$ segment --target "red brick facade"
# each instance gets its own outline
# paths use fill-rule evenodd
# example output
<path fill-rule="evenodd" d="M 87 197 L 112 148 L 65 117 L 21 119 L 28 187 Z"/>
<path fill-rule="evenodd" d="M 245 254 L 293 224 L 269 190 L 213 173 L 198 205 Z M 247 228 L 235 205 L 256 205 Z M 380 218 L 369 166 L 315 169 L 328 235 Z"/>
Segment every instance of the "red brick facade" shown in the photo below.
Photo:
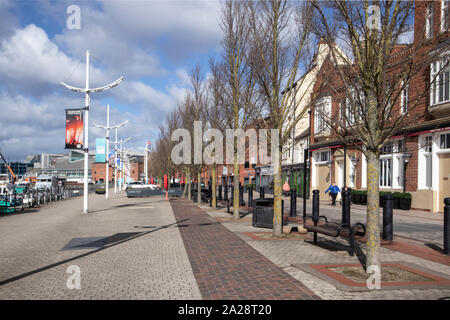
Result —
<path fill-rule="evenodd" d="M 413 65 L 421 66 L 420 71 L 413 74 L 410 80 L 408 100 L 411 104 L 417 104 L 412 112 L 407 114 L 404 120 L 408 129 L 398 133 L 390 140 L 394 144 L 389 169 L 392 179 L 386 186 L 380 180 L 380 190 L 411 192 L 413 196 L 412 207 L 434 211 L 442 211 L 442 205 L 443 197 L 450 196 L 450 190 L 443 189 L 442 184 L 440 180 L 445 179 L 447 164 L 439 161 L 448 161 L 440 154 L 449 153 L 449 149 L 441 150 L 439 144 L 441 132 L 450 133 L 450 101 L 431 104 L 430 95 L 431 64 L 438 59 L 430 54 L 438 48 L 443 52 L 450 54 L 450 42 L 449 31 L 442 31 L 440 27 L 441 23 L 441 1 L 416 1 L 415 6 L 414 35 L 414 42 L 410 45 L 397 45 L 393 51 L 391 58 L 391 67 L 387 75 L 394 77 L 399 71 L 404 57 L 413 56 Z M 311 164 L 318 160 L 317 165 L 311 165 L 312 184 L 311 188 L 321 189 L 333 182 L 339 183 L 338 178 L 342 180 L 342 168 L 338 169 L 338 162 L 343 163 L 343 143 L 331 134 L 315 134 L 315 104 L 311 106 L 310 121 L 310 138 Z M 331 118 L 333 122 L 328 122 L 335 128 L 341 124 L 335 120 L 347 116 L 339 114 L 340 110 L 339 105 L 345 103 L 344 87 L 341 80 L 332 64 L 328 60 L 322 67 L 315 85 L 311 101 L 319 102 L 321 98 L 331 99 Z M 351 187 L 357 189 L 366 189 L 363 155 L 359 151 L 348 148 L 347 153 L 347 170 L 346 185 L 351 184 L 348 179 L 353 166 L 349 167 L 350 158 L 355 157 L 359 160 L 354 168 L 355 176 L 354 183 Z M 419 138 L 423 139 L 427 135 L 431 135 L 434 142 L 432 150 L 433 163 L 432 168 L 427 167 L 421 155 L 424 151 Z M 433 8 L 433 35 L 428 39 L 425 35 L 425 17 L 428 4 Z M 432 177 L 432 185 L 424 187 L 424 178 L 418 176 L 430 169 Z M 320 152 L 330 151 L 330 160 L 322 161 Z M 405 165 L 400 155 L 405 152 L 411 155 Z M 400 96 L 392 112 L 400 112 Z M 403 171 L 406 164 L 406 169 L 403 181 Z M 402 150 L 395 152 L 402 145 Z"/>

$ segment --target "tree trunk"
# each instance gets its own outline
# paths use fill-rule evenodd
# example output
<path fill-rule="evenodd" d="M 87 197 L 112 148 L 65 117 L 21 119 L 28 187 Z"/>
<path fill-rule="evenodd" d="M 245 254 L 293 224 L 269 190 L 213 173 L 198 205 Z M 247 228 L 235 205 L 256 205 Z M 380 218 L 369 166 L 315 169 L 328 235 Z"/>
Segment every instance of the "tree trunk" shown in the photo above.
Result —
<path fill-rule="evenodd" d="M 282 206 L 282 182 L 281 175 L 282 171 L 281 164 L 281 156 L 278 162 L 278 169 L 275 170 L 274 175 L 274 207 L 273 230 L 273 236 L 282 236 L 282 221 L 283 217 Z"/>
<path fill-rule="evenodd" d="M 197 184 L 198 193 L 197 191 L 197 199 L 199 206 L 201 203 L 201 193 L 202 195 L 201 190 L 201 168 L 200 166 L 197 174 L 198 181 Z"/>
<path fill-rule="evenodd" d="M 239 220 L 240 218 L 239 203 L 239 170 L 238 157 L 237 150 L 235 147 L 234 160 L 234 177 L 233 182 L 234 186 L 233 195 L 233 219 L 235 220 Z"/>
<path fill-rule="evenodd" d="M 380 257 L 380 225 L 379 202 L 379 176 L 380 164 L 379 155 L 372 152 L 373 151 L 367 151 L 367 185 L 368 189 L 367 194 L 367 239 L 366 266 L 367 268 L 372 265 L 378 266 L 381 272 Z"/>
<path fill-rule="evenodd" d="M 212 168 L 212 207 L 215 208 L 216 208 L 217 204 L 216 195 L 216 165 L 214 164 Z"/>

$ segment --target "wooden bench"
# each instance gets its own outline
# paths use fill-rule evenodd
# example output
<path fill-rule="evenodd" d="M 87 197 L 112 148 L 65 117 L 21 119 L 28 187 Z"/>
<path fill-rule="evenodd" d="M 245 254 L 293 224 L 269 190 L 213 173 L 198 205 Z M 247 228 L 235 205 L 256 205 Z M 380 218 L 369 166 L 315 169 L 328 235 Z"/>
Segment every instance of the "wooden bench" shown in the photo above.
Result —
<path fill-rule="evenodd" d="M 350 255 L 354 257 L 354 246 L 355 236 L 364 237 L 366 230 L 365 225 L 361 223 L 357 223 L 352 226 L 348 224 L 340 224 L 332 222 L 328 222 L 327 218 L 324 216 L 320 216 L 316 219 L 310 215 L 306 217 L 304 223 L 304 228 L 310 232 L 314 232 L 314 243 L 317 243 L 317 233 L 323 234 L 328 236 L 337 237 L 341 237 L 349 239 L 350 251 Z M 312 220 L 313 224 L 306 224 L 307 220 Z M 324 222 L 320 224 L 319 223 L 322 219 Z"/>

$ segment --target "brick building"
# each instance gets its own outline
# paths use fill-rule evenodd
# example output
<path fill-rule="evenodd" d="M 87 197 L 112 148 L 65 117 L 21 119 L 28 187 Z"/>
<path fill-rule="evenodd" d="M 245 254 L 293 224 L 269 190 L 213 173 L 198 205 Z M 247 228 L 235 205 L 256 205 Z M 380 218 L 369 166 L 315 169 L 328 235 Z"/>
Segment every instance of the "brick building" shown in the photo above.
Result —
<path fill-rule="evenodd" d="M 102 163 L 96 162 L 92 164 L 91 173 L 92 171 L 92 178 L 95 184 L 96 183 L 103 183 L 105 182 L 106 174 L 106 167 L 105 163 Z M 114 171 L 113 167 L 109 164 L 109 182 L 113 182 L 114 180 Z"/>
<path fill-rule="evenodd" d="M 398 45 L 392 53 L 392 67 L 388 72 L 396 73 L 396 64 L 401 63 L 403 56 L 414 54 L 413 59 L 427 59 L 427 55 L 437 49 L 444 51 L 439 58 L 429 62 L 429 66 L 413 76 L 408 86 L 400 93 L 398 105 L 393 107 L 395 112 L 408 112 L 408 101 L 419 101 L 413 113 L 406 116 L 409 125 L 401 132 L 397 132 L 383 148 L 383 153 L 380 158 L 380 191 L 404 191 L 412 193 L 412 208 L 439 212 L 443 212 L 443 199 L 450 196 L 450 101 L 449 90 L 450 68 L 448 64 L 450 53 L 449 20 L 449 1 L 439 1 L 425 2 L 419 1 L 415 3 L 414 40 L 411 45 Z M 320 189 L 322 194 L 331 182 L 336 182 L 341 188 L 344 184 L 355 189 L 367 189 L 367 161 L 360 151 L 348 149 L 343 143 L 332 136 L 316 110 L 325 110 L 339 119 L 339 115 L 350 118 L 343 106 L 346 98 L 344 92 L 328 90 L 317 83 L 314 90 L 315 100 L 310 114 L 311 129 L 310 145 L 311 189 Z M 332 63 L 323 65 L 320 77 L 324 78 L 336 88 L 342 87 L 336 74 L 332 69 Z M 445 69 L 438 74 L 437 70 Z M 437 79 L 433 84 L 432 79 Z"/>
<path fill-rule="evenodd" d="M 131 155 L 130 158 L 130 169 L 129 176 L 125 181 L 143 181 L 145 177 L 144 166 L 144 161 L 143 156 L 137 155 Z M 95 183 L 101 182 L 102 184 L 105 180 L 106 174 L 106 167 L 105 163 L 100 163 L 96 162 L 92 164 L 92 178 Z M 109 165 L 109 181 L 112 182 L 114 181 L 114 169 L 112 165 Z M 119 179 L 121 171 L 117 170 L 118 178 Z"/>

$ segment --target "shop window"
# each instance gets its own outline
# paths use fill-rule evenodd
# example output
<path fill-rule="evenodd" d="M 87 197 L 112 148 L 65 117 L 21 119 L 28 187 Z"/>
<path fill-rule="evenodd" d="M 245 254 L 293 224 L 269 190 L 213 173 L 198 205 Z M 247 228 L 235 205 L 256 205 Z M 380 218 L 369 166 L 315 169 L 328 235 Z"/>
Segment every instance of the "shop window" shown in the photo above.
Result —
<path fill-rule="evenodd" d="M 380 159 L 380 187 L 392 187 L 392 158 L 382 158 L 384 159 Z"/>
<path fill-rule="evenodd" d="M 446 134 L 442 134 L 440 137 L 440 149 L 450 149 L 450 133 Z"/>

